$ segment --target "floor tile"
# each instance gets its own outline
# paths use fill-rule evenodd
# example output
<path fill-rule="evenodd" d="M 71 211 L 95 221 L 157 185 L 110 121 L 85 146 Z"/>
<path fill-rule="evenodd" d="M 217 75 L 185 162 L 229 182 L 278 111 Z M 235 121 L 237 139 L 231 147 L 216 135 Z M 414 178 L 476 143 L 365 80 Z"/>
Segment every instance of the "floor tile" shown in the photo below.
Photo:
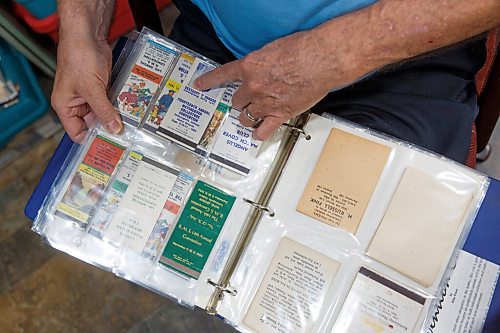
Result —
<path fill-rule="evenodd" d="M 183 307 L 173 302 L 168 302 L 161 309 L 126 333 L 159 333 L 166 332 L 173 333 L 196 332 L 206 332 L 229 333 L 237 332 L 234 328 L 227 324 L 220 318 L 208 315 L 201 308 L 191 309 Z"/>
<path fill-rule="evenodd" d="M 2 333 L 19 332 L 79 332 L 105 333 L 112 332 L 127 332 L 138 322 L 161 307 L 167 300 L 115 276 L 65 255 L 61 254 L 54 257 L 41 268 L 17 285 L 7 293 L 0 295 L 0 325 Z"/>
<path fill-rule="evenodd" d="M 10 237 L 0 242 L 0 263 L 5 273 L 9 285 L 13 286 L 27 276 L 38 269 L 54 256 L 57 251 L 42 243 L 40 237 L 30 230 L 30 226 L 27 219 L 21 217 L 25 226 L 20 228 Z"/>
<path fill-rule="evenodd" d="M 0 242 L 8 238 L 20 228 L 28 222 L 24 217 L 24 208 L 30 196 L 37 184 L 51 156 L 57 145 L 57 140 L 53 137 L 44 139 L 38 135 L 34 136 L 39 139 L 36 143 L 32 143 L 31 147 L 25 147 L 24 141 L 29 141 L 33 142 L 33 135 L 22 132 L 8 145 L 7 149 L 18 157 L 4 165 L 0 172 Z"/>
<path fill-rule="evenodd" d="M 10 287 L 9 279 L 5 270 L 2 263 L 0 261 L 0 295 L 9 289 Z"/>

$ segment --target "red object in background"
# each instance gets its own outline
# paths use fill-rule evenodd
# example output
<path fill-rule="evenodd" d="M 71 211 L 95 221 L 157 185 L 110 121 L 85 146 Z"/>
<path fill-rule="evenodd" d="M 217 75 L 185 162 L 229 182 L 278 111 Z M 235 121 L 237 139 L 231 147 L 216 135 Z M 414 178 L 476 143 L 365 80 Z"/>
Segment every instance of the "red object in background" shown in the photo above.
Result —
<path fill-rule="evenodd" d="M 20 4 L 14 3 L 15 13 L 19 16 L 31 27 L 34 32 L 41 34 L 48 34 L 57 43 L 59 36 L 58 32 L 59 24 L 59 19 L 57 13 L 55 13 L 43 19 L 38 19 L 31 15 L 32 14 Z M 135 26 L 134 20 L 127 0 L 117 0 L 116 2 L 115 15 L 108 36 L 108 41 L 113 41 L 119 38 L 119 37 L 132 30 Z M 160 10 L 171 4 L 171 0 L 156 0 L 158 10 Z"/>

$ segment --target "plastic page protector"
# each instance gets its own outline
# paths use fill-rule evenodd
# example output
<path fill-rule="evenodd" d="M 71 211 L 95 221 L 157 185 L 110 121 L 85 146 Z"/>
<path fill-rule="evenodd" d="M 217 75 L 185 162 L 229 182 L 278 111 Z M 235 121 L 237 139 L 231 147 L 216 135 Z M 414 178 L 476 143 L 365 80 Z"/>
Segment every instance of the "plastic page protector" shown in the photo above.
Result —
<path fill-rule="evenodd" d="M 198 279 L 202 271 L 229 214 L 236 198 L 211 185 L 199 180 L 198 180 L 186 204 L 172 233 L 160 259 L 160 263 L 167 266 L 181 274 Z"/>
<path fill-rule="evenodd" d="M 280 242 L 272 260 L 244 319 L 244 323 L 258 332 L 311 332 L 319 315 L 319 310 L 325 302 L 325 296 L 340 266 L 340 263 L 306 246 L 284 237 Z"/>
<path fill-rule="evenodd" d="M 118 171 L 114 180 L 102 201 L 90 228 L 88 232 L 102 239 L 104 231 L 108 228 L 110 223 L 120 204 L 127 189 L 130 184 L 143 156 L 140 154 L 132 151 L 125 160 Z"/>
<path fill-rule="evenodd" d="M 57 206 L 56 215 L 62 216 L 85 225 L 87 223 L 109 180 L 124 151 L 123 147 L 113 142 L 102 136 L 97 136 L 93 141 L 82 162 L 79 166 L 61 201 Z"/>
<path fill-rule="evenodd" d="M 143 128 L 147 131 L 155 133 L 163 120 L 175 97 L 175 95 L 179 90 L 193 63 L 195 58 L 187 53 L 182 53 L 178 59 L 174 68 L 167 81 L 161 91 L 159 96 L 154 105 L 145 123 Z"/>
<path fill-rule="evenodd" d="M 261 141 L 254 140 L 252 137 L 253 128 L 243 127 L 238 120 L 240 111 L 232 109 L 229 116 L 223 124 L 209 157 L 210 160 L 222 165 L 238 173 L 247 175 L 250 171 L 261 147 Z"/>
<path fill-rule="evenodd" d="M 196 58 L 188 74 L 179 91 L 177 91 L 170 107 L 156 133 L 169 139 L 171 139 L 192 150 L 204 139 L 203 136 L 215 113 L 224 88 L 217 88 L 202 92 L 194 88 L 194 82 L 196 78 L 209 71 L 215 68 L 215 66 L 203 60 Z"/>
<path fill-rule="evenodd" d="M 149 40 L 143 48 L 136 63 L 134 65 L 130 74 L 122 88 L 114 104 L 123 117 L 124 121 L 135 126 L 141 122 L 157 89 L 170 66 L 175 59 L 177 52 L 173 49 L 162 44 Z"/>
<path fill-rule="evenodd" d="M 332 331 L 336 333 L 363 333 L 367 332 L 388 333 L 401 333 L 412 332 L 416 324 L 424 305 L 425 301 L 424 297 L 374 272 L 362 267 L 359 272 L 354 282 L 340 314 Z"/>
<path fill-rule="evenodd" d="M 122 242 L 130 247 L 138 253 L 142 252 L 166 201 L 176 181 L 179 171 L 176 170 L 143 156 L 131 182 L 126 191 L 119 209 L 114 216 L 105 235 L 111 239 Z"/>
<path fill-rule="evenodd" d="M 433 176 L 422 171 L 412 168 L 407 168 L 374 237 L 371 242 L 367 254 L 373 258 L 387 265 L 428 288 L 432 285 L 454 246 L 462 224 L 464 214 L 471 201 L 472 197 L 471 192 L 459 192 L 439 181 Z"/>
<path fill-rule="evenodd" d="M 355 233 L 381 174 L 391 152 L 391 148 L 346 132 L 338 129 L 332 129 L 297 206 L 297 211 L 332 226 L 341 228 L 351 233 Z"/>

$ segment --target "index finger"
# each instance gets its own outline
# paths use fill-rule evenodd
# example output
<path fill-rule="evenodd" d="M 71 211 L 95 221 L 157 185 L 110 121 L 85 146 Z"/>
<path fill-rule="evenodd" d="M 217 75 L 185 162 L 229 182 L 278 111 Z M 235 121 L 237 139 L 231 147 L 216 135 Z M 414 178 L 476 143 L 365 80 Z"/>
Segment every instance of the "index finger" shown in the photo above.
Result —
<path fill-rule="evenodd" d="M 207 90 L 216 87 L 221 86 L 222 84 L 241 80 L 241 74 L 239 60 L 236 60 L 216 68 L 213 70 L 199 77 L 195 81 L 195 88 L 199 90 Z"/>

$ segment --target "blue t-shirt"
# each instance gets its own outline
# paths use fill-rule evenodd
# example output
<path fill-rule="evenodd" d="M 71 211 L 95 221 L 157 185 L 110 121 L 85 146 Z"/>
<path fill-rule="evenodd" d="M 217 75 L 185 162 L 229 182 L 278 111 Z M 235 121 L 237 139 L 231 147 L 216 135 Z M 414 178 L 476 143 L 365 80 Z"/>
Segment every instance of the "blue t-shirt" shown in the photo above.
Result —
<path fill-rule="evenodd" d="M 299 31 L 308 30 L 330 19 L 367 6 L 378 0 L 192 0 L 205 14 L 212 23 L 218 36 L 224 44 L 235 56 L 240 57 L 260 48 L 274 40 Z"/>

